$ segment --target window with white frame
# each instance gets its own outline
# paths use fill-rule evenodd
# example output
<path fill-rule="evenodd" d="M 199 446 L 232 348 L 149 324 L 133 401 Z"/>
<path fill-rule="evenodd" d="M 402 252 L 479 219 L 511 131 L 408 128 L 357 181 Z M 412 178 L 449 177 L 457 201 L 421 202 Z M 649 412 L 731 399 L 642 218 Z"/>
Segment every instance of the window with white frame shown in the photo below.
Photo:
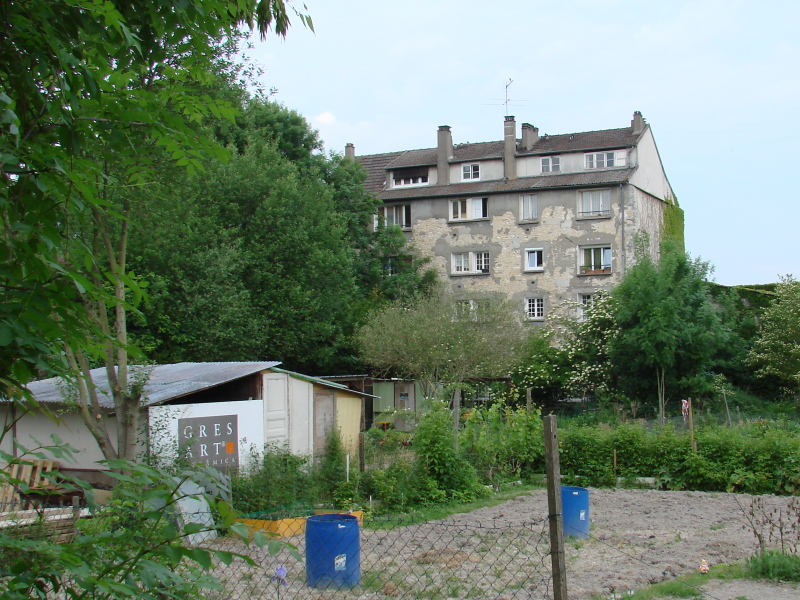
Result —
<path fill-rule="evenodd" d="M 587 317 L 587 310 L 593 305 L 594 299 L 594 293 L 582 293 L 578 294 L 578 298 L 577 315 L 579 321 L 584 321 Z"/>
<path fill-rule="evenodd" d="M 560 156 L 550 156 L 548 157 L 541 157 L 541 173 L 560 172 Z"/>
<path fill-rule="evenodd" d="M 610 190 L 606 189 L 604 190 L 591 190 L 581 192 L 581 204 L 579 214 L 580 217 L 606 217 L 610 216 Z"/>
<path fill-rule="evenodd" d="M 525 298 L 525 315 L 528 320 L 544 320 L 544 298 L 532 297 L 530 298 Z"/>
<path fill-rule="evenodd" d="M 462 320 L 479 321 L 485 319 L 485 314 L 487 303 L 485 300 L 479 300 L 472 299 L 468 300 L 459 300 L 454 303 L 454 320 Z"/>
<path fill-rule="evenodd" d="M 539 248 L 534 248 L 532 249 L 525 249 L 525 262 L 524 269 L 526 272 L 535 271 L 541 271 L 544 269 L 543 256 L 543 249 Z"/>
<path fill-rule="evenodd" d="M 480 180 L 480 167 L 479 163 L 473 163 L 469 164 L 462 164 L 462 180 Z"/>
<path fill-rule="evenodd" d="M 622 167 L 626 165 L 626 150 L 617 150 L 615 151 L 610 151 L 589 153 L 585 154 L 585 169 L 595 169 L 613 167 Z"/>
<path fill-rule="evenodd" d="M 403 228 L 411 228 L 411 209 L 410 204 L 399 204 L 379 207 L 378 215 L 386 226 L 397 225 Z"/>
<path fill-rule="evenodd" d="M 451 214 L 450 216 L 452 221 L 465 220 L 471 220 L 488 218 L 488 198 L 470 198 L 466 199 L 460 199 L 451 201 Z"/>
<path fill-rule="evenodd" d="M 478 252 L 473 252 L 453 253 L 451 256 L 451 272 L 454 274 L 489 274 L 489 252 L 480 251 Z"/>
<path fill-rule="evenodd" d="M 393 187 L 405 187 L 423 185 L 428 184 L 428 167 L 413 167 L 407 168 L 393 170 L 392 175 Z"/>
<path fill-rule="evenodd" d="M 520 196 L 521 207 L 520 212 L 522 221 L 530 221 L 537 220 L 539 216 L 538 213 L 538 197 L 534 194 L 525 194 Z"/>
<path fill-rule="evenodd" d="M 579 270 L 580 274 L 611 274 L 611 249 L 610 245 L 597 245 L 599 246 L 581 247 L 579 252 L 580 260 Z"/>

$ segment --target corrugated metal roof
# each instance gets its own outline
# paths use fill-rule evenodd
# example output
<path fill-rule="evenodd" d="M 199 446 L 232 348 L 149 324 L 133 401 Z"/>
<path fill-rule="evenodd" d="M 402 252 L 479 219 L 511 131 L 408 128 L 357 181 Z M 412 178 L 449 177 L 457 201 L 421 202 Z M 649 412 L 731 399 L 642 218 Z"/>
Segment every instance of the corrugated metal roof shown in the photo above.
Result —
<path fill-rule="evenodd" d="M 355 390 L 353 390 L 345 385 L 322 378 L 307 375 L 278 368 L 274 368 L 271 370 L 278 372 L 285 373 L 292 377 L 305 381 L 350 392 L 362 396 L 376 398 L 376 396 Z"/>
<path fill-rule="evenodd" d="M 137 373 L 150 372 L 143 395 L 145 405 L 157 404 L 245 377 L 275 367 L 281 363 L 277 361 L 257 362 L 181 363 L 140 367 L 131 365 L 129 380 Z M 30 383 L 27 387 L 39 403 L 62 403 L 66 401 L 63 391 L 67 390 L 64 380 L 56 377 Z M 92 379 L 97 387 L 101 406 L 105 408 L 114 408 L 105 368 L 98 368 L 91 371 Z"/>

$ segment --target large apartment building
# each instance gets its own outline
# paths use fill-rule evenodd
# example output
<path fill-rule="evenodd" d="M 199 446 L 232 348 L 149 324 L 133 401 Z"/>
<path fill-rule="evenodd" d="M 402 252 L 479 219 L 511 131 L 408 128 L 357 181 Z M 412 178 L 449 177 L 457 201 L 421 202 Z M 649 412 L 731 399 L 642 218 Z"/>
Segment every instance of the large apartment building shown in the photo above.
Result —
<path fill-rule="evenodd" d="M 527 321 L 544 321 L 557 306 L 581 306 L 590 303 L 596 291 L 611 289 L 634 261 L 634 243 L 638 233 L 646 232 L 651 254 L 656 258 L 664 226 L 666 208 L 675 202 L 650 127 L 639 112 L 635 112 L 630 127 L 559 135 L 540 135 L 537 128 L 523 122 L 519 138 L 514 117 L 506 116 L 502 141 L 454 144 L 449 126 L 439 127 L 437 147 L 356 157 L 354 145 L 348 143 L 345 155 L 359 161 L 369 173 L 365 186 L 383 202 L 378 217 L 403 229 L 419 254 L 429 256 L 458 299 L 466 302 L 500 291 L 518 305 Z"/>

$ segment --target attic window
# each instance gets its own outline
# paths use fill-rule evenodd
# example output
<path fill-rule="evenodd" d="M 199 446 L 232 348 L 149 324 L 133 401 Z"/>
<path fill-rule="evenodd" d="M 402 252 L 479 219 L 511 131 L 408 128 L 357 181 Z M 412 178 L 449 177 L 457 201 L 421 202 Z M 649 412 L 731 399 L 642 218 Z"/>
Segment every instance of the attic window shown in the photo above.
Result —
<path fill-rule="evenodd" d="M 426 185 L 428 182 L 428 167 L 412 167 L 393 170 L 393 186 L 396 187 L 420 185 Z"/>
<path fill-rule="evenodd" d="M 480 165 L 477 163 L 473 163 L 471 164 L 466 164 L 462 165 L 462 180 L 480 180 Z"/>
<path fill-rule="evenodd" d="M 556 172 L 560 172 L 560 156 L 549 156 L 547 157 L 541 157 L 541 173 Z"/>
<path fill-rule="evenodd" d="M 626 150 L 618 150 L 616 151 L 591 153 L 585 154 L 585 169 L 592 169 L 614 167 L 622 167 L 626 165 Z"/>

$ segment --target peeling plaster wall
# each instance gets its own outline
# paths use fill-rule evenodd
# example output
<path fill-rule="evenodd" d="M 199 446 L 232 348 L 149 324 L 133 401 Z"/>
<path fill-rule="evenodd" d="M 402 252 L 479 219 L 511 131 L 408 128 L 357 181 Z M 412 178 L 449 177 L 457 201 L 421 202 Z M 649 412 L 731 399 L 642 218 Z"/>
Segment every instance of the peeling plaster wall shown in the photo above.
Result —
<path fill-rule="evenodd" d="M 635 232 L 646 232 L 649 237 L 649 253 L 652 260 L 658 261 L 660 256 L 660 248 L 664 219 L 665 202 L 633 186 L 629 186 L 632 198 L 632 204 L 635 208 L 632 213 L 631 224 Z M 630 240 L 631 248 L 630 253 L 631 259 L 633 265 L 633 235 Z"/>
<path fill-rule="evenodd" d="M 490 219 L 448 222 L 449 199 L 422 199 L 412 201 L 412 240 L 418 253 L 431 258 L 442 279 L 448 282 L 456 296 L 467 298 L 485 293 L 502 292 L 523 311 L 526 297 L 542 297 L 545 303 L 545 316 L 565 301 L 576 302 L 579 294 L 611 289 L 621 278 L 623 262 L 631 264 L 633 253 L 633 235 L 642 227 L 660 229 L 659 213 L 654 208 L 659 201 L 629 186 L 614 186 L 610 188 L 611 216 L 603 218 L 581 218 L 577 216 L 580 204 L 581 190 L 574 189 L 541 191 L 537 193 L 540 218 L 535 222 L 519 222 L 520 195 L 515 193 L 491 195 L 488 208 Z M 607 244 L 612 247 L 612 274 L 579 275 L 580 247 Z M 451 253 L 487 250 L 490 254 L 490 274 L 455 275 L 451 273 Z M 525 249 L 543 249 L 544 269 L 540 272 L 524 272 Z M 623 237 L 621 197 L 625 194 L 625 232 Z M 638 216 L 639 206 L 644 206 L 647 211 L 643 220 Z"/>

